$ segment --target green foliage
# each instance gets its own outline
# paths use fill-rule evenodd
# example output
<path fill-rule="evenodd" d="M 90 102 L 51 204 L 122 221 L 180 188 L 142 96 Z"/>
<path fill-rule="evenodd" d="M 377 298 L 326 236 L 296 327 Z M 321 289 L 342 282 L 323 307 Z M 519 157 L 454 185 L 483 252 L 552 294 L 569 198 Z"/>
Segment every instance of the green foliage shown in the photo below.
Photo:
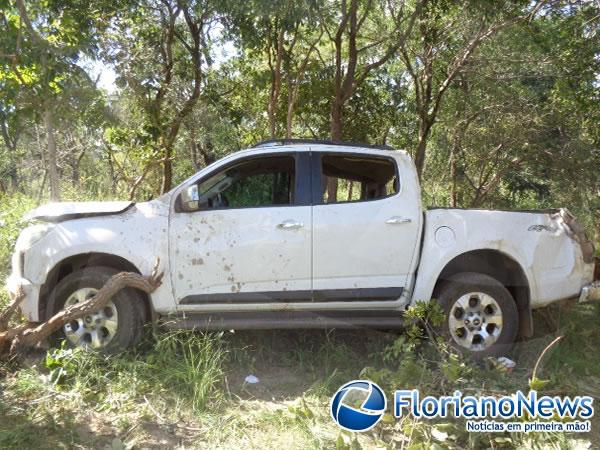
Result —
<path fill-rule="evenodd" d="M 77 366 L 77 361 L 78 357 L 77 353 L 83 351 L 82 349 L 77 349 L 67 348 L 66 341 L 63 341 L 60 348 L 52 349 L 48 351 L 44 362 L 45 367 L 49 370 L 49 379 L 52 384 L 57 387 L 61 386 L 68 378 L 74 376 L 78 367 Z"/>
<path fill-rule="evenodd" d="M 0 58 L 0 121 L 3 139 L 0 144 L 0 190 L 45 199 L 48 186 L 47 132 L 39 114 L 44 108 L 52 110 L 58 154 L 57 167 L 64 199 L 131 197 L 145 200 L 159 193 L 168 158 L 172 161 L 174 185 L 214 160 L 269 136 L 284 134 L 289 110 L 292 136 L 330 137 L 332 92 L 335 85 L 335 33 L 343 14 L 341 1 L 320 2 L 197 1 L 185 3 L 189 18 L 201 28 L 213 19 L 218 25 L 203 38 L 201 56 L 196 65 L 189 50 L 194 37 L 181 10 L 170 35 L 170 20 L 183 3 L 145 1 L 134 8 L 125 2 L 96 2 L 92 8 L 60 1 L 28 2 L 25 8 L 34 30 L 27 28 L 14 2 L 4 2 L 0 42 L 7 51 Z M 420 111 L 408 62 L 431 55 L 431 87 L 433 94 L 477 30 L 507 21 L 512 23 L 482 41 L 446 89 L 428 138 L 423 186 L 423 203 L 466 207 L 525 208 L 567 206 L 578 215 L 596 241 L 600 240 L 598 182 L 600 109 L 598 105 L 597 10 L 590 2 L 567 7 L 552 3 L 531 20 L 510 21 L 531 8 L 532 3 L 428 2 L 420 12 L 416 25 L 406 38 L 408 59 L 399 51 L 361 78 L 363 68 L 377 59 L 408 24 L 395 23 L 385 4 L 359 1 L 357 7 L 362 19 L 356 38 L 359 51 L 356 69 L 359 81 L 344 100 L 342 137 L 355 142 L 386 143 L 414 154 L 419 138 Z M 100 90 L 93 79 L 103 63 L 116 78 L 112 93 Z M 341 67 L 344 74 L 350 57 L 347 22 L 341 29 Z M 184 109 L 192 93 L 197 65 L 201 70 L 201 93 Z M 402 17 L 407 20 L 413 4 L 409 2 Z"/>
<path fill-rule="evenodd" d="M 9 196 L 0 194 L 0 279 L 4 279 L 8 274 L 10 270 L 10 257 L 13 251 L 15 243 L 19 233 L 25 224 L 22 220 L 24 214 L 29 210 L 35 206 L 34 200 L 24 195 L 18 194 Z"/>
<path fill-rule="evenodd" d="M 407 310 L 404 314 L 404 319 L 407 325 L 406 332 L 409 347 L 413 349 L 419 345 L 419 340 L 427 335 L 433 337 L 433 330 L 441 326 L 445 318 L 445 313 L 439 302 L 432 300 L 428 302 L 418 301 Z"/>
<path fill-rule="evenodd" d="M 161 385 L 165 388 L 175 386 L 181 391 L 182 397 L 189 401 L 195 411 L 201 411 L 210 404 L 215 404 L 218 399 L 213 396 L 222 383 L 223 371 L 223 364 L 226 353 L 222 346 L 221 340 L 223 333 L 197 335 L 193 335 L 185 331 L 176 331 L 159 338 L 155 346 L 155 352 L 148 355 L 146 361 L 148 374 L 152 374 L 153 383 Z"/>
<path fill-rule="evenodd" d="M 280 91 L 272 106 L 275 134 L 284 135 L 291 95 L 298 94 L 291 116 L 292 135 L 329 139 L 335 71 L 335 33 L 342 16 L 342 1 L 194 1 L 90 2 L 53 0 L 23 2 L 34 31 L 28 29 L 14 1 L 0 1 L 0 282 L 9 274 L 10 257 L 25 211 L 48 198 L 50 168 L 47 130 L 41 112 L 53 113 L 57 173 L 63 199 L 149 198 L 160 192 L 168 146 L 174 185 L 223 156 L 271 136 L 268 108 L 275 84 L 277 49 L 281 37 Z M 545 335 L 523 345 L 516 371 L 510 374 L 492 360 L 478 367 L 435 340 L 442 309 L 435 302 L 418 304 L 406 313 L 407 329 L 402 337 L 307 333 L 289 339 L 276 334 L 235 335 L 175 333 L 161 334 L 144 350 L 111 357 L 63 348 L 49 352 L 43 364 L 11 373 L 13 366 L 1 366 L 3 394 L 0 398 L 0 447 L 75 446 L 79 442 L 67 417 L 85 410 L 117 419 L 110 426 L 120 431 L 107 442 L 85 442 L 87 447 L 132 445 L 133 424 L 153 420 L 180 422 L 174 410 L 182 410 L 214 431 L 197 439 L 214 439 L 220 447 L 247 446 L 249 436 L 264 447 L 273 436 L 294 436 L 280 447 L 401 447 L 406 448 L 561 447 L 569 437 L 550 435 L 479 436 L 466 434 L 461 422 L 384 421 L 376 433 L 363 438 L 333 430 L 325 407 L 330 393 L 346 380 L 364 375 L 388 389 L 416 387 L 427 393 L 446 393 L 465 386 L 483 393 L 533 389 L 556 390 L 600 396 L 599 336 L 593 325 L 600 315 L 597 305 L 584 305 L 558 318 L 565 337 L 543 360 L 538 374 L 529 381 L 534 360 L 548 342 Z M 428 140 L 422 191 L 424 204 L 495 208 L 532 208 L 566 206 L 583 222 L 596 243 L 600 242 L 600 128 L 597 6 L 593 2 L 565 3 L 546 3 L 542 14 L 514 23 L 489 37 L 473 52 L 446 90 Z M 416 100 L 417 88 L 399 51 L 385 63 L 371 71 L 344 102 L 342 137 L 357 142 L 386 143 L 414 155 L 419 137 L 420 114 Z M 428 2 L 406 40 L 412 63 L 432 54 L 431 93 L 436 93 L 454 61 L 477 31 L 523 13 L 531 2 L 435 2 Z M 289 380 L 285 398 L 298 398 L 286 411 L 273 411 L 270 404 L 249 419 L 256 403 L 240 413 L 239 392 L 232 393 L 226 380 L 260 370 L 262 366 L 300 371 L 308 381 Z M 389 39 L 400 38 L 384 3 L 358 1 L 358 9 L 365 21 L 358 34 L 357 74 L 380 56 Z M 194 61 L 188 48 L 194 42 L 183 13 L 178 13 L 171 36 L 167 33 L 170 14 L 184 3 L 193 20 L 205 17 L 201 59 Z M 99 87 L 95 76 L 102 66 L 117 77 L 109 92 Z M 196 68 L 201 67 L 201 92 L 188 110 L 181 110 L 192 92 Z M 348 24 L 342 29 L 341 69 L 349 70 Z M 261 392 L 271 402 L 273 393 Z M 2 290 L 0 304 L 8 299 Z"/>
<path fill-rule="evenodd" d="M 129 397 L 145 395 L 155 398 L 161 395 L 160 402 L 171 401 L 186 405 L 196 412 L 202 411 L 210 404 L 218 404 L 219 397 L 214 395 L 222 382 L 223 368 L 226 352 L 221 342 L 221 333 L 198 335 L 182 331 L 178 331 L 157 335 L 152 347 L 143 355 L 136 357 L 132 354 L 112 355 L 103 355 L 90 351 L 62 348 L 49 351 L 44 364 L 50 370 L 48 378 L 54 387 L 62 389 L 74 389 L 90 400 L 105 402 L 105 407 L 110 409 L 119 405 L 111 403 L 115 392 L 120 392 Z M 97 386 L 105 386 L 100 391 Z"/>

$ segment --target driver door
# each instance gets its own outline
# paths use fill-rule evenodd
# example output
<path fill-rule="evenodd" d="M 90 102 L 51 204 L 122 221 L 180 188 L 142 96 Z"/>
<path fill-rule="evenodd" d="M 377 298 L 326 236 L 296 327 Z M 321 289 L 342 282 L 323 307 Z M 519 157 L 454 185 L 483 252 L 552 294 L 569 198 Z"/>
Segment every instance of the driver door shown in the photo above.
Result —
<path fill-rule="evenodd" d="M 172 282 L 176 301 L 181 305 L 245 304 L 296 301 L 311 301 L 311 221 L 310 186 L 303 186 L 299 180 L 310 180 L 310 176 L 301 174 L 309 168 L 308 153 L 290 153 L 244 157 L 217 169 L 186 187 L 178 199 L 170 221 L 170 253 Z"/>

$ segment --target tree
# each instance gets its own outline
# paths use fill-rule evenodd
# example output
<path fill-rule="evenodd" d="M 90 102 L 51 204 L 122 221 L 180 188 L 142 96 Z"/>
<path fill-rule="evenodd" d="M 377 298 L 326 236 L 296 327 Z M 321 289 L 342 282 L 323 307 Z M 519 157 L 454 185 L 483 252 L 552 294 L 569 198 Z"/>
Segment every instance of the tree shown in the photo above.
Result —
<path fill-rule="evenodd" d="M 471 207 L 535 208 L 567 205 L 592 226 L 598 214 L 597 192 L 598 138 L 597 127 L 589 126 L 598 120 L 598 108 L 593 105 L 600 92 L 595 79 L 600 64 L 594 56 L 600 36 L 590 33 L 587 27 L 595 16 L 593 8 L 550 8 L 530 22 L 519 22 L 484 42 L 468 64 L 464 66 L 447 91 L 429 142 L 428 166 L 427 175 L 423 180 L 426 192 L 441 192 L 436 201 L 456 206 Z"/>
<path fill-rule="evenodd" d="M 243 2 L 224 2 L 222 10 L 228 38 L 235 42 L 242 53 L 239 59 L 244 59 L 246 63 L 244 69 L 255 76 L 255 83 L 264 84 L 264 80 L 268 77 L 268 91 L 266 107 L 268 126 L 268 135 L 272 138 L 279 136 L 281 127 L 280 111 L 284 109 L 286 135 L 291 137 L 291 126 L 299 85 L 302 81 L 309 59 L 320 39 L 319 33 L 314 31 L 320 6 L 317 2 L 306 0 L 296 2 L 288 0 L 254 0 Z M 287 86 L 287 107 L 282 108 L 284 102 L 282 96 L 285 82 Z"/>
<path fill-rule="evenodd" d="M 413 35 L 410 39 L 404 39 L 399 42 L 400 55 L 414 84 L 414 95 L 419 124 L 417 146 L 414 153 L 414 159 L 419 177 L 423 175 L 428 140 L 448 88 L 463 68 L 469 63 L 478 47 L 489 38 L 512 25 L 533 18 L 544 4 L 544 0 L 522 7 L 511 2 L 488 6 L 468 1 L 455 3 L 440 1 L 429 1 L 423 8 Z M 469 18 L 464 16 L 464 11 L 469 11 Z"/>
<path fill-rule="evenodd" d="M 341 140 L 343 136 L 343 111 L 347 102 L 372 72 L 384 65 L 396 52 L 402 42 L 410 36 L 415 22 L 426 0 L 418 0 L 412 9 L 406 1 L 397 6 L 390 2 L 382 6 L 377 1 L 341 0 L 334 3 L 335 8 L 328 11 L 322 19 L 322 25 L 329 39 L 333 54 L 333 66 L 332 97 L 330 105 L 330 135 L 333 140 Z"/>
<path fill-rule="evenodd" d="M 133 6 L 118 13 L 114 23 L 114 28 L 107 37 L 103 54 L 106 61 L 113 64 L 120 77 L 121 86 L 128 88 L 143 114 L 145 128 L 152 139 L 153 158 L 162 165 L 161 193 L 167 192 L 172 186 L 172 164 L 174 149 L 183 121 L 192 111 L 200 96 L 203 77 L 203 66 L 207 64 L 209 45 L 209 32 L 215 20 L 213 6 L 209 0 L 190 1 L 180 0 L 156 0 Z"/>
<path fill-rule="evenodd" d="M 10 53 L 4 54 L 0 77 L 9 92 L 1 107 L 4 139 L 9 149 L 16 150 L 16 137 L 20 132 L 10 134 L 8 124 L 24 123 L 12 116 L 30 114 L 34 120 L 43 122 L 46 136 L 46 152 L 45 157 L 52 200 L 60 200 L 60 185 L 56 138 L 56 124 L 59 113 L 68 110 L 73 102 L 72 94 L 86 83 L 88 88 L 94 88 L 88 76 L 77 64 L 82 54 L 93 52 L 95 34 L 98 29 L 96 25 L 105 12 L 103 4 L 92 10 L 85 10 L 80 5 L 54 0 L 42 3 L 34 2 L 26 4 L 22 0 L 8 1 L 4 0 L 1 24 L 3 31 L 2 42 Z"/>

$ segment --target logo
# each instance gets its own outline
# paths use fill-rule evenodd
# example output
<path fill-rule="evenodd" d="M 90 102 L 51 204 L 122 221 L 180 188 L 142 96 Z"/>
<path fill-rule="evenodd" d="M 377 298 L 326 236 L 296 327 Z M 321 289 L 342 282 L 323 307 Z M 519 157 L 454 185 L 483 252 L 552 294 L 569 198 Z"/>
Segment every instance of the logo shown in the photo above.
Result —
<path fill-rule="evenodd" d="M 376 425 L 385 412 L 387 404 L 386 398 L 382 389 L 376 384 L 367 380 L 356 380 L 343 385 L 335 394 L 332 399 L 331 406 L 331 414 L 336 423 L 343 428 L 350 431 L 367 431 Z"/>

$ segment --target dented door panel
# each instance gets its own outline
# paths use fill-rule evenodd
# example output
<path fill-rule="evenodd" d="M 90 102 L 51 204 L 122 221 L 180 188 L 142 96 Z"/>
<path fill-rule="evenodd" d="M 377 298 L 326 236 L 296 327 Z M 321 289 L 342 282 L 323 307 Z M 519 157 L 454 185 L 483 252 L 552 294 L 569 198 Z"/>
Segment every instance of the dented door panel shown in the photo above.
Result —
<path fill-rule="evenodd" d="M 310 206 L 237 209 L 175 214 L 171 221 L 171 239 L 170 252 L 172 264 L 172 280 L 175 299 L 179 303 L 190 304 L 193 297 L 205 294 L 230 294 L 233 299 L 236 293 L 311 290 L 310 275 Z M 303 225 L 297 228 L 283 228 L 281 224 L 293 222 Z"/>

